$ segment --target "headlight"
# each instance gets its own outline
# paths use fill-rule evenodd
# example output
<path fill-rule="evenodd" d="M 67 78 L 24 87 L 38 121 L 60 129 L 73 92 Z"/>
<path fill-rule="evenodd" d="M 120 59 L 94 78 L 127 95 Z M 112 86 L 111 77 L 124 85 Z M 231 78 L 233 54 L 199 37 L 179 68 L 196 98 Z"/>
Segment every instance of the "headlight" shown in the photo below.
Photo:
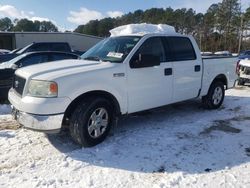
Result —
<path fill-rule="evenodd" d="M 27 95 L 35 97 L 57 97 L 58 93 L 58 87 L 56 82 L 49 81 L 31 80 L 29 84 Z"/>

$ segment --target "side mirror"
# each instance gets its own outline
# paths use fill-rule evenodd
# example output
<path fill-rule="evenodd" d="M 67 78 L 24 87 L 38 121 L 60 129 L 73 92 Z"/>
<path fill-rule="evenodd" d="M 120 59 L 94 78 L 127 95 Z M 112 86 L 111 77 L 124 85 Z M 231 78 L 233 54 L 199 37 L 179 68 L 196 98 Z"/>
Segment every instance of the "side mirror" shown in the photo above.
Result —
<path fill-rule="evenodd" d="M 21 68 L 23 67 L 23 64 L 21 62 L 18 67 Z"/>
<path fill-rule="evenodd" d="M 159 66 L 160 64 L 160 58 L 161 57 L 150 54 L 140 54 L 138 55 L 133 57 L 130 62 L 130 67 L 133 68 L 144 68 L 148 67 Z"/>

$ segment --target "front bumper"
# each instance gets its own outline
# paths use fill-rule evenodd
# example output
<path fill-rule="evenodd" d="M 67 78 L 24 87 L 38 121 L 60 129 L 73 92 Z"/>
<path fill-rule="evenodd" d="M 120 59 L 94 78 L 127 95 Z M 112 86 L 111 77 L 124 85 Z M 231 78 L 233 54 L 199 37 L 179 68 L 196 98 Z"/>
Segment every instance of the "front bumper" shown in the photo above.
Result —
<path fill-rule="evenodd" d="M 12 115 L 15 120 L 17 120 L 18 123 L 22 125 L 26 128 L 44 132 L 53 133 L 61 132 L 60 131 L 61 127 L 64 115 L 65 114 L 49 115 L 38 115 L 22 112 L 16 109 L 12 106 Z"/>
<path fill-rule="evenodd" d="M 239 79 L 247 83 L 250 83 L 250 75 L 245 75 L 241 74 L 239 77 Z"/>
<path fill-rule="evenodd" d="M 13 88 L 12 87 L 9 91 L 8 98 L 10 102 L 17 110 L 31 114 L 47 115 L 48 114 L 60 114 L 64 113 L 71 102 L 70 98 L 65 97 L 45 98 L 40 98 L 28 96 L 23 96 L 23 97 L 17 94 Z"/>

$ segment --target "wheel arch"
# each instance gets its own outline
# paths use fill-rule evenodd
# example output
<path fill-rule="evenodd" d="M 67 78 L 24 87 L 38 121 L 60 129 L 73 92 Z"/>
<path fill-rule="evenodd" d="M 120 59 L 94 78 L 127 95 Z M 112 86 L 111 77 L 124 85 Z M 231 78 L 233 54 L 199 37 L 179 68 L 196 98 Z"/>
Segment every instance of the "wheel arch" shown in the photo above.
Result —
<path fill-rule="evenodd" d="M 63 126 L 67 126 L 68 124 L 68 120 L 72 114 L 77 105 L 82 101 L 87 98 L 92 97 L 102 97 L 106 99 L 111 102 L 114 107 L 115 111 L 115 115 L 118 116 L 121 114 L 121 110 L 120 105 L 118 101 L 114 95 L 106 91 L 100 90 L 96 90 L 92 91 L 89 91 L 80 95 L 77 97 L 70 103 L 65 112 L 63 120 Z"/>
<path fill-rule="evenodd" d="M 213 84 L 213 83 L 218 82 L 222 82 L 225 87 L 225 89 L 228 89 L 228 80 L 225 74 L 218 74 L 218 75 L 208 80 L 204 80 L 201 82 L 203 82 L 201 91 L 200 96 L 201 97 L 203 97 L 207 95 L 210 89 Z"/>
<path fill-rule="evenodd" d="M 228 81 L 226 75 L 222 74 L 220 74 L 216 76 L 210 85 L 210 88 L 212 84 L 216 82 L 222 82 L 227 90 L 228 86 Z"/>

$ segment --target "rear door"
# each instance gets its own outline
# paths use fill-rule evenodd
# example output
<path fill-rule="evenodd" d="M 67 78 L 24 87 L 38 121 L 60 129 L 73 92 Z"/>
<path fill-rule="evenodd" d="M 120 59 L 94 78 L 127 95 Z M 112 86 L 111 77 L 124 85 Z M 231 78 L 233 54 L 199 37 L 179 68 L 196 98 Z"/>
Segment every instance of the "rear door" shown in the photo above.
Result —
<path fill-rule="evenodd" d="M 128 112 L 130 113 L 144 110 L 165 105 L 171 102 L 172 98 L 172 83 L 173 79 L 172 70 L 172 66 L 171 62 L 167 62 L 163 42 L 161 37 L 152 37 L 145 40 L 144 42 L 131 59 L 136 58 L 139 54 L 150 55 L 156 56 L 160 58 L 161 64 L 158 66 L 147 67 L 141 68 L 133 68 L 129 65 L 127 73 L 128 74 L 127 78 L 128 98 Z"/>
<path fill-rule="evenodd" d="M 171 48 L 173 71 L 173 102 L 177 102 L 197 97 L 201 88 L 201 79 L 202 75 L 201 64 L 200 60 L 197 58 L 196 53 L 192 44 L 191 40 L 187 37 L 181 37 L 177 36 L 179 37 L 166 37 L 166 39 L 165 39 Z"/>

